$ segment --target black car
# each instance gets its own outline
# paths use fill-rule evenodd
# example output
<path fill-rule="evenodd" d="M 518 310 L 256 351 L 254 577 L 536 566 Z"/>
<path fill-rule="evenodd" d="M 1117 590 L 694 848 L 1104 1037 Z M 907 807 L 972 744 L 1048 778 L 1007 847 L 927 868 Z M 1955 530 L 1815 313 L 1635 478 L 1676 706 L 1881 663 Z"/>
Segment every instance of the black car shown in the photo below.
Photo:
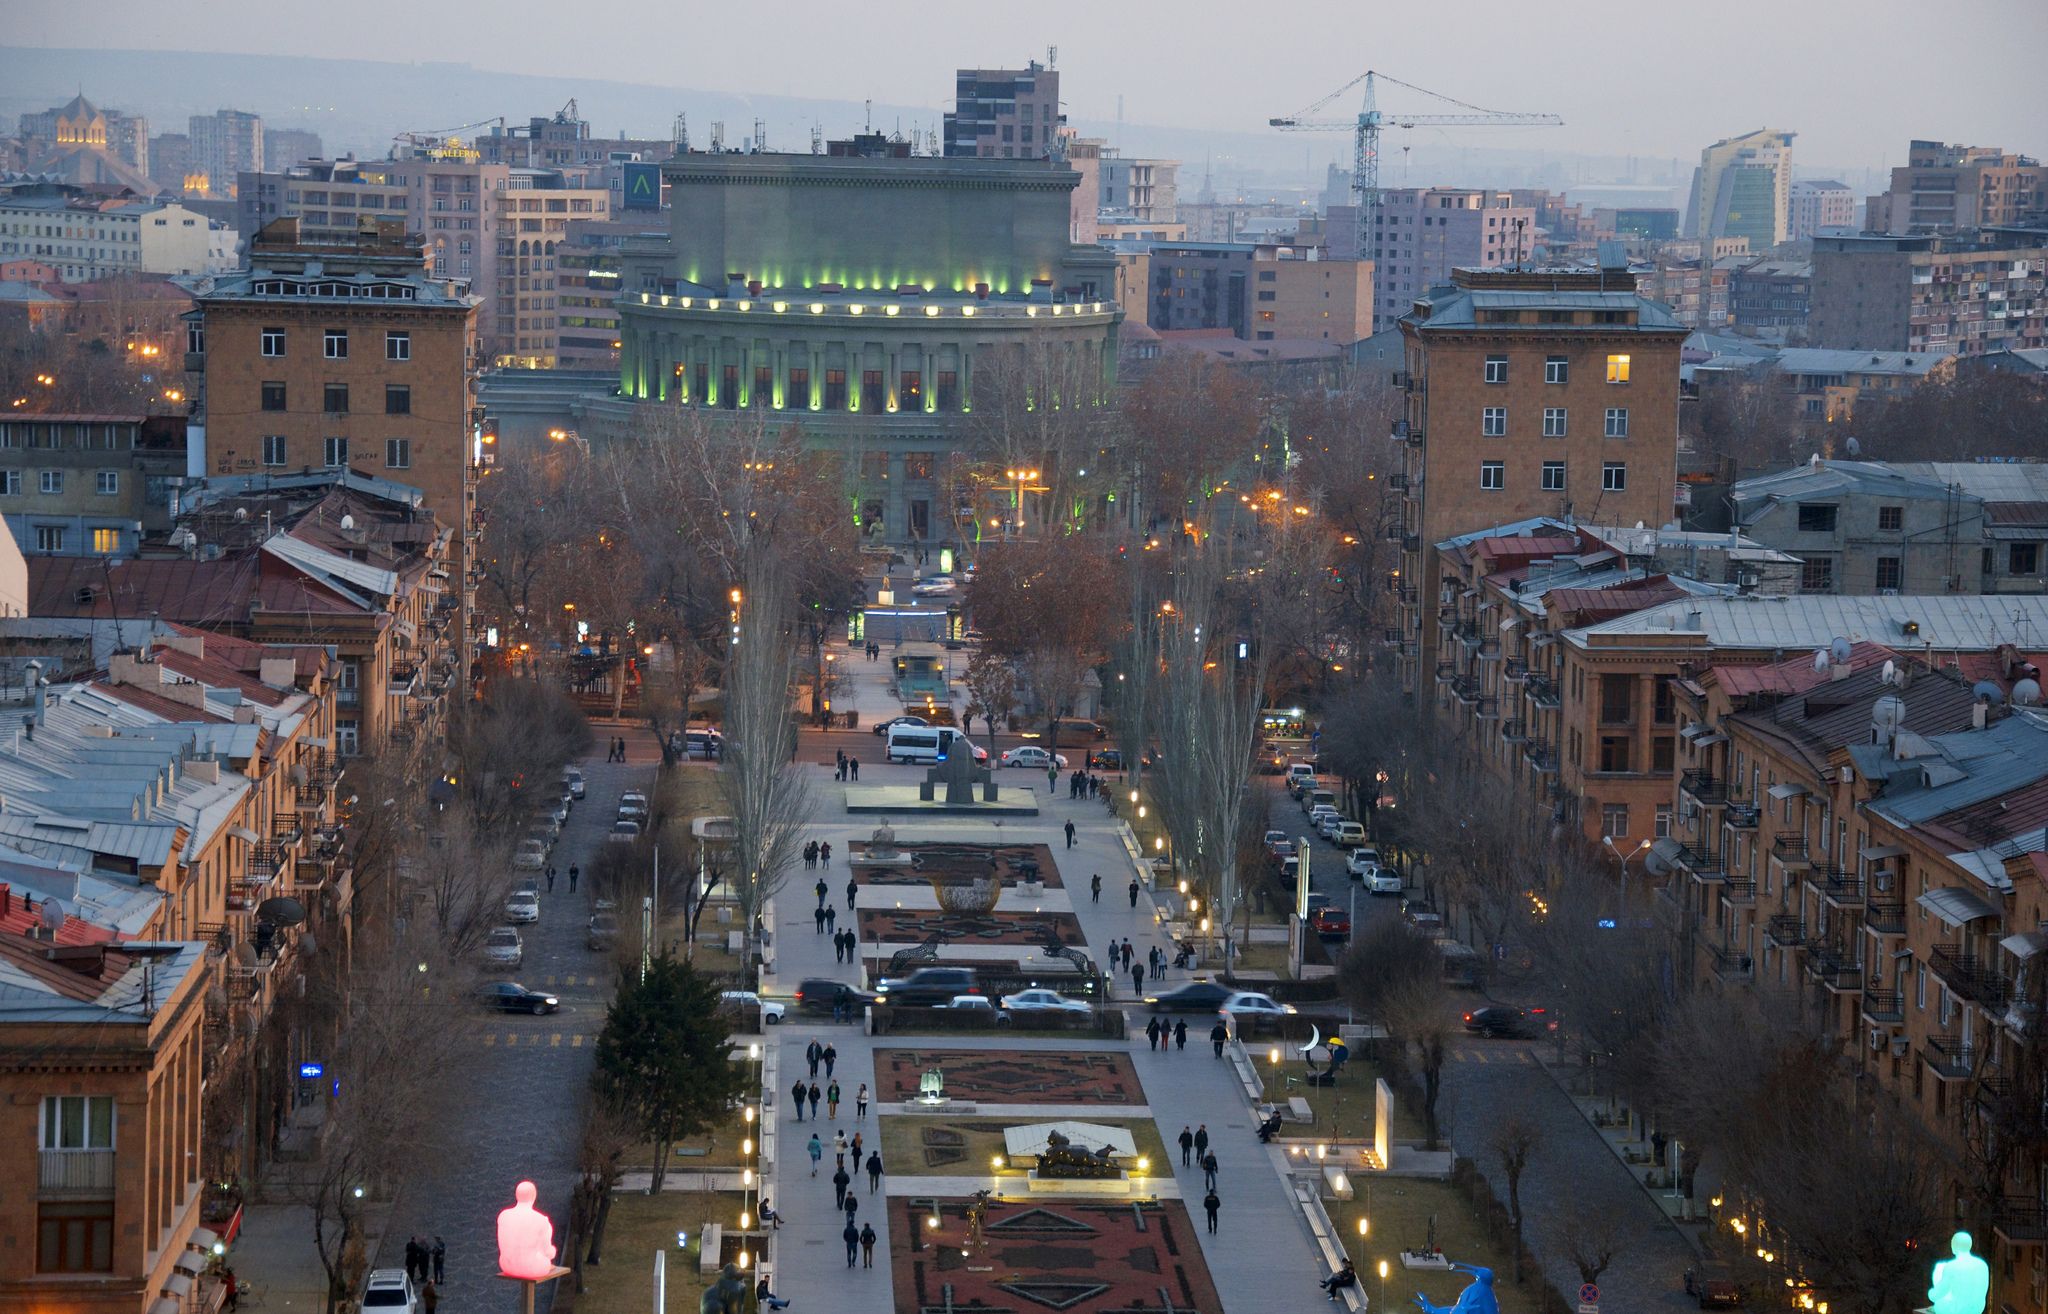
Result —
<path fill-rule="evenodd" d="M 1088 765 L 1091 770 L 1104 771 L 1121 771 L 1123 767 L 1123 759 L 1119 749 L 1102 749 L 1089 755 Z"/>
<path fill-rule="evenodd" d="M 1155 1012 L 1215 1012 L 1235 991 L 1231 988 L 1215 982 L 1197 981 L 1185 984 L 1156 996 L 1147 997 L 1146 1004 Z"/>
<path fill-rule="evenodd" d="M 560 1001 L 554 996 L 530 990 L 515 982 L 493 982 L 479 988 L 479 1002 L 500 1011 L 529 1013 L 537 1016 L 558 1011 Z"/>
<path fill-rule="evenodd" d="M 872 733 L 879 737 L 886 737 L 890 728 L 897 725 L 920 727 L 930 724 L 924 717 L 914 715 L 900 715 L 875 723 L 872 727 Z"/>
<path fill-rule="evenodd" d="M 846 1005 L 856 1012 L 880 999 L 874 992 L 864 991 L 842 982 L 821 978 L 802 980 L 795 993 L 795 1005 L 802 1013 L 831 1015 L 837 1006 Z"/>
<path fill-rule="evenodd" d="M 976 995 L 982 993 L 974 970 L 970 968 L 950 967 L 924 967 L 899 980 L 883 980 L 877 987 L 884 1003 L 895 1005 L 946 1005 L 959 995 Z"/>
<path fill-rule="evenodd" d="M 1527 1038 L 1535 1036 L 1546 1020 L 1546 1011 L 1540 1008 L 1530 1009 L 1504 1005 L 1494 1005 L 1473 1010 L 1464 1014 L 1464 1027 L 1469 1032 L 1497 1038 Z"/>

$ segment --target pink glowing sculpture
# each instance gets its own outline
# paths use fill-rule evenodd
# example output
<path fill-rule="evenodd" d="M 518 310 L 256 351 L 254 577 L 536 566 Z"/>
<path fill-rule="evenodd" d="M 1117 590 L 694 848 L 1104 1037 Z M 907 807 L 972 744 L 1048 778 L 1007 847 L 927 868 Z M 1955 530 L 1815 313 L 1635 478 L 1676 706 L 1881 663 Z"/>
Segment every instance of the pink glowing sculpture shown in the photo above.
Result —
<path fill-rule="evenodd" d="M 531 1181 L 520 1181 L 515 1188 L 515 1205 L 500 1212 L 497 1221 L 500 1272 L 503 1277 L 527 1280 L 545 1280 L 555 1273 L 551 1220 L 535 1208 L 537 1189 Z"/>

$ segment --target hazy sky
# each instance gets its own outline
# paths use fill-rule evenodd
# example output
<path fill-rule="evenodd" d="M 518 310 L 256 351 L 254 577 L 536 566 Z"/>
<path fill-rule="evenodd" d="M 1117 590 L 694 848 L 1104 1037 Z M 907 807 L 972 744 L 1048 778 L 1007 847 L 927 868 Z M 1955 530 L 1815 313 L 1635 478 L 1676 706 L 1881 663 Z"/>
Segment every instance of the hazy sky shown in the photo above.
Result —
<path fill-rule="evenodd" d="M 1396 5 L 1367 0 L 1127 0 L 1120 4 L 1047 0 L 1028 5 L 836 0 L 632 0 L 563 4 L 555 0 L 351 0 L 344 4 L 288 0 L 6 0 L 0 43 L 36 46 L 289 53 L 390 60 L 448 60 L 512 72 L 603 77 L 679 87 L 944 106 L 954 65 L 1013 65 L 1055 46 L 1071 119 L 1114 120 L 1120 93 L 1130 122 L 1251 131 L 1322 96 L 1369 66 L 1480 106 L 1561 113 L 1562 129 L 1457 130 L 1465 144 L 1693 159 L 1706 141 L 1763 126 L 1798 131 L 1800 160 L 1850 166 L 1900 161 L 1911 136 L 2048 152 L 2048 83 L 2041 75 L 2048 16 L 2045 0 L 1731 0 L 1702 4 L 1591 0 L 1418 0 Z M 1429 102 L 1385 97 L 1383 108 L 1425 110 Z"/>

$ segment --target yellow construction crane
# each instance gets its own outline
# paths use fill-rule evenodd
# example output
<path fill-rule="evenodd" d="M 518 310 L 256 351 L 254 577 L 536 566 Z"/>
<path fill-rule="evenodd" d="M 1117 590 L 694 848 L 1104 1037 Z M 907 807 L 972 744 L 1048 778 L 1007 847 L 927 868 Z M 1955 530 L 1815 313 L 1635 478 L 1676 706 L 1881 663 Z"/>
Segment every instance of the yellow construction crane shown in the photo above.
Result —
<path fill-rule="evenodd" d="M 1410 128 L 1420 126 L 1481 125 L 1559 126 L 1565 122 L 1556 114 L 1497 111 L 1475 106 L 1370 70 L 1293 115 L 1268 120 L 1271 126 L 1286 131 L 1354 131 L 1355 143 L 1352 189 L 1357 196 L 1359 259 L 1374 258 L 1373 231 L 1379 202 L 1378 165 L 1380 135 L 1384 127 Z M 1377 105 L 1377 86 L 1381 81 L 1459 108 L 1463 112 L 1418 114 L 1382 112 Z M 1314 118 L 1318 112 L 1360 84 L 1364 85 L 1363 105 L 1355 121 Z"/>

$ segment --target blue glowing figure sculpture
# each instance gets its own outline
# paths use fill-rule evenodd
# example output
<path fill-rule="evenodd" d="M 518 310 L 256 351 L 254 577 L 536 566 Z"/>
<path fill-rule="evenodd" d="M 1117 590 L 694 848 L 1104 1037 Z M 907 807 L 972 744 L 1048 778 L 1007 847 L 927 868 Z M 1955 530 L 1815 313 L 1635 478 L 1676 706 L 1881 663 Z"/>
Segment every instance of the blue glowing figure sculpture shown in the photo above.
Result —
<path fill-rule="evenodd" d="M 1418 1292 L 1414 1301 L 1423 1314 L 1500 1314 L 1498 1303 L 1494 1293 L 1494 1275 L 1491 1269 L 1467 1264 L 1452 1264 L 1453 1270 L 1473 1274 L 1475 1280 L 1465 1288 L 1453 1306 L 1436 1306 Z M 1971 1314 L 1981 1314 L 1980 1310 Z"/>
<path fill-rule="evenodd" d="M 1972 1253 L 1972 1239 L 1969 1233 L 1958 1231 L 1952 1238 L 1951 1246 L 1953 1258 L 1935 1263 L 1928 1297 L 1931 1314 L 1984 1314 L 1989 1298 L 1990 1272 L 1986 1262 Z"/>

